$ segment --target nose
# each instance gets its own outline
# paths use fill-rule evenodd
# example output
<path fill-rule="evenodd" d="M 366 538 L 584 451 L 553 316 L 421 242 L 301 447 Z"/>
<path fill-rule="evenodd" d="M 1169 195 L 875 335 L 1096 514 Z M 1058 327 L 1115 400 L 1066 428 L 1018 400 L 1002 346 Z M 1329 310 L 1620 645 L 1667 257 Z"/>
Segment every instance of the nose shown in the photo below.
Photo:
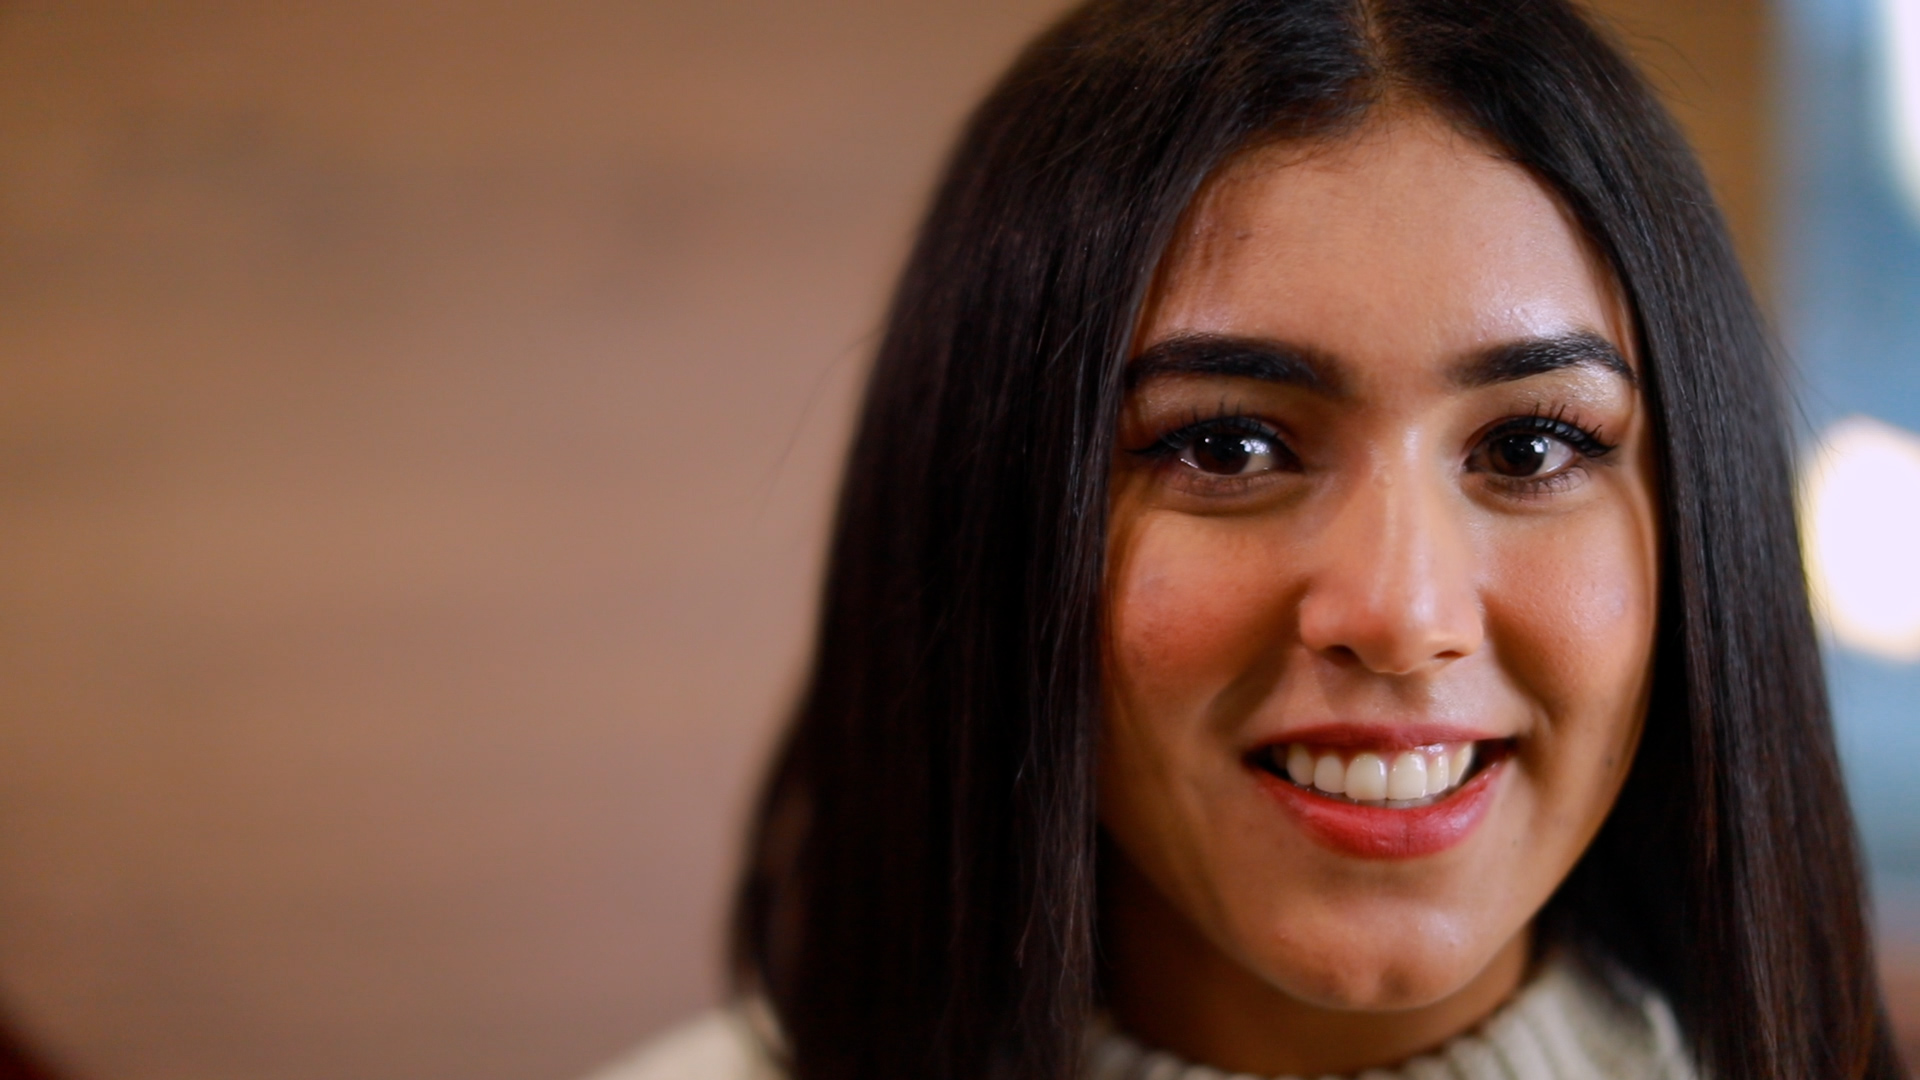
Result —
<path fill-rule="evenodd" d="M 1343 663 L 1356 663 L 1375 673 L 1400 676 L 1430 673 L 1479 649 L 1485 637 L 1485 619 L 1476 582 L 1476 558 L 1463 497 L 1416 466 L 1381 463 L 1342 494 L 1314 545 L 1312 567 L 1298 613 L 1300 638 L 1307 647 Z"/>

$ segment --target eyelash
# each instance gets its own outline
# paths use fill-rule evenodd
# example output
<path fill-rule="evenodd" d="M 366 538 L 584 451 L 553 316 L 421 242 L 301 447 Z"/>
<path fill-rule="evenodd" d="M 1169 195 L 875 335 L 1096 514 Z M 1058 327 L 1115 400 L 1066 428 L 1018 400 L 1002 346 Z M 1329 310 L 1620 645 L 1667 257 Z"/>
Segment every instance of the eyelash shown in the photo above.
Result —
<path fill-rule="evenodd" d="M 1600 459 L 1616 449 L 1617 444 L 1605 441 L 1603 431 L 1597 427 L 1590 429 L 1569 418 L 1569 409 L 1563 406 L 1550 413 L 1538 410 L 1526 417 L 1518 417 L 1503 421 L 1487 432 L 1480 440 L 1482 444 L 1501 435 L 1521 433 L 1536 433 L 1558 438 L 1588 459 Z"/>
<path fill-rule="evenodd" d="M 1570 416 L 1570 410 L 1564 405 L 1550 413 L 1541 408 L 1529 415 L 1505 419 L 1484 432 L 1474 445 L 1472 456 L 1480 456 L 1494 441 L 1504 436 L 1535 434 L 1557 439 L 1575 452 L 1580 460 L 1543 477 L 1504 477 L 1489 473 L 1504 486 L 1519 495 L 1542 495 L 1565 489 L 1582 463 L 1601 460 L 1618 447 L 1607 441 L 1601 428 L 1584 426 Z M 1156 463 L 1173 463 L 1198 440 L 1211 435 L 1241 435 L 1267 440 L 1288 465 L 1283 471 L 1300 472 L 1300 462 L 1277 429 L 1251 416 L 1223 410 L 1212 416 L 1195 416 L 1149 445 L 1128 452 Z M 1218 476 L 1207 478 L 1214 484 L 1245 486 L 1253 477 Z"/>

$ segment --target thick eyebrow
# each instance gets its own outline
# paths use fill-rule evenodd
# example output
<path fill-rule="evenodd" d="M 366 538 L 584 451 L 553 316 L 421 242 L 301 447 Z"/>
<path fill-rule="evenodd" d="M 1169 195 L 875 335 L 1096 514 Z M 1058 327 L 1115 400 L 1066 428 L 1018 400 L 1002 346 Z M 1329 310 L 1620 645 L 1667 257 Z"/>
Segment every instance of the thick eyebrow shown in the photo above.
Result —
<path fill-rule="evenodd" d="M 1638 387 L 1638 378 L 1618 349 L 1603 337 L 1590 331 L 1574 331 L 1565 334 L 1506 342 L 1474 353 L 1451 371 L 1450 378 L 1458 387 L 1475 388 L 1515 381 L 1579 366 L 1594 367 L 1618 376 L 1630 387 Z"/>
<path fill-rule="evenodd" d="M 1185 375 L 1244 378 L 1299 387 L 1330 396 L 1340 395 L 1342 388 L 1338 364 L 1331 358 L 1315 350 L 1278 341 L 1205 333 L 1179 335 L 1157 343 L 1130 360 L 1125 373 L 1125 386 L 1129 391 L 1157 377 Z"/>

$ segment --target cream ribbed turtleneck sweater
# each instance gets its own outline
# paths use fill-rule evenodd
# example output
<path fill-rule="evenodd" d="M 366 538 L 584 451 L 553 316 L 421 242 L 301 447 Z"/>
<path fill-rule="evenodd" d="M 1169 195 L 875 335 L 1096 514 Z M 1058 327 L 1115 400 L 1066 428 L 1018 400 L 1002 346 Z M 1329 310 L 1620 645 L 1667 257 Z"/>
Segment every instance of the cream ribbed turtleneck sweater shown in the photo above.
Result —
<path fill-rule="evenodd" d="M 1557 952 L 1544 961 L 1531 982 L 1480 1027 L 1395 1068 L 1366 1070 L 1354 1080 L 1691 1080 L 1695 1077 L 1671 1012 L 1658 996 L 1622 977 L 1605 978 L 1568 952 Z M 781 1080 L 781 1075 L 740 1010 L 717 1011 L 669 1034 L 589 1080 Z M 1086 1080 L 1249 1080 L 1141 1047 L 1123 1034 L 1101 1028 L 1092 1033 Z"/>

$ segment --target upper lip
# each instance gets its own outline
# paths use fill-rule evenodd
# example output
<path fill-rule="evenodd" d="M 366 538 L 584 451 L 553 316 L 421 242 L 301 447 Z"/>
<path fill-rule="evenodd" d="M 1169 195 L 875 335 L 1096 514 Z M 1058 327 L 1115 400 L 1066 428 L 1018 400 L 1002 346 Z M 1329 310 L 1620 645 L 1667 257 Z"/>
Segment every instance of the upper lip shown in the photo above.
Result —
<path fill-rule="evenodd" d="M 1438 744 L 1488 741 L 1510 738 L 1513 734 L 1473 725 L 1444 722 L 1407 720 L 1403 721 L 1332 722 L 1290 726 L 1286 730 L 1260 737 L 1251 744 L 1250 752 L 1300 742 L 1317 748 L 1387 751 L 1405 750 Z"/>

